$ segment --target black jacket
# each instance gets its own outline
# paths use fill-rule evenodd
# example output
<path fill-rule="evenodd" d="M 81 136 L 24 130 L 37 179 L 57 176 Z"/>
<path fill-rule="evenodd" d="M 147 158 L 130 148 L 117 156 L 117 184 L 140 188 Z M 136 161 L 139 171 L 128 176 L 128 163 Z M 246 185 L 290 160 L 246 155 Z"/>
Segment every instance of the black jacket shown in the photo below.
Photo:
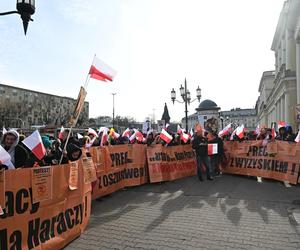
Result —
<path fill-rule="evenodd" d="M 194 138 L 192 145 L 192 148 L 195 149 L 197 156 L 206 156 L 208 155 L 208 151 L 207 140 L 206 138 L 201 136 L 195 135 Z"/>

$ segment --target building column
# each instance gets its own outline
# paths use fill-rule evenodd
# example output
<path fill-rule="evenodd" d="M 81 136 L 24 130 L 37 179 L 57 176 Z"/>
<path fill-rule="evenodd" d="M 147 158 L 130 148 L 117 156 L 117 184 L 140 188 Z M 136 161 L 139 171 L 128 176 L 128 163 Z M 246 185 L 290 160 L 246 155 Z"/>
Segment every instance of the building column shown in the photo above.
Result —
<path fill-rule="evenodd" d="M 286 108 L 285 101 L 285 95 L 283 94 L 281 98 L 281 120 L 284 121 L 285 119 Z"/>
<path fill-rule="evenodd" d="M 294 37 L 294 31 L 287 29 L 286 32 L 286 69 L 288 70 L 295 71 L 296 69 L 296 56 L 295 58 L 296 50 L 296 45 Z"/>
<path fill-rule="evenodd" d="M 296 70 L 297 86 L 296 90 L 297 94 L 297 104 L 300 104 L 300 36 L 297 40 L 296 47 Z"/>
<path fill-rule="evenodd" d="M 291 93 L 288 91 L 286 91 L 285 94 L 285 116 L 284 121 L 287 123 L 291 125 L 293 125 L 293 113 L 291 99 Z"/>

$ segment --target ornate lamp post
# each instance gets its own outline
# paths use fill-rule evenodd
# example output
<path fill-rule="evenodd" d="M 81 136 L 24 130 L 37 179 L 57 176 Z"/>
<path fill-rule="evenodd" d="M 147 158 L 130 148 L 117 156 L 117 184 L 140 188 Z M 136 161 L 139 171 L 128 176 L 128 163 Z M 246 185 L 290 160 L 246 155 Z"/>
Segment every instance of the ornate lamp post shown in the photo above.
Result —
<path fill-rule="evenodd" d="M 198 100 L 200 103 L 201 95 L 201 90 L 199 86 L 198 87 L 196 90 L 196 98 L 193 100 L 191 100 L 191 96 L 190 92 L 187 88 L 187 83 L 185 78 L 184 88 L 181 84 L 181 87 L 179 88 L 181 97 L 182 97 L 183 101 L 180 101 L 176 99 L 176 93 L 173 87 L 171 94 L 171 99 L 174 105 L 175 101 L 176 101 L 180 103 L 184 103 L 185 105 L 185 116 L 186 130 L 188 133 L 188 112 L 187 105 L 188 105 L 196 100 Z"/>
<path fill-rule="evenodd" d="M 12 11 L 0 13 L 1 17 L 3 15 L 18 14 L 20 15 L 22 20 L 23 20 L 23 26 L 25 35 L 26 35 L 29 21 L 33 21 L 34 20 L 30 17 L 35 13 L 35 0 L 17 0 L 17 2 L 16 6 L 17 10 L 16 11 Z"/>

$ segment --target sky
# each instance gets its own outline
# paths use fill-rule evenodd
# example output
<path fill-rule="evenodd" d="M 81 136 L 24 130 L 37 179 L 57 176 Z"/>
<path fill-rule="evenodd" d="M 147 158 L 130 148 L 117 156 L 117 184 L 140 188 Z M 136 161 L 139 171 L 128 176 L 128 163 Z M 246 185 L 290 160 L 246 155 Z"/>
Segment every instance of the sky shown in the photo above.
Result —
<path fill-rule="evenodd" d="M 31 17 L 35 20 L 29 24 L 27 36 L 24 36 L 21 19 L 16 15 L 0 16 L 0 83 L 68 97 L 77 98 L 80 86 L 84 84 L 89 69 L 95 54 L 119 73 L 111 84 L 91 79 L 87 89 L 87 100 L 90 106 L 90 117 L 105 115 L 112 116 L 112 93 L 116 93 L 115 98 L 115 115 L 135 117 L 138 121 L 144 121 L 146 117 L 161 119 L 165 102 L 168 107 L 171 121 L 180 121 L 184 116 L 184 104 L 171 104 L 170 91 L 174 88 L 180 101 L 179 88 L 186 78 L 192 98 L 196 98 L 196 89 L 199 85 L 202 90 L 201 101 L 208 99 L 215 101 L 222 111 L 234 108 L 254 108 L 258 95 L 258 87 L 263 71 L 273 70 L 275 61 L 271 45 L 284 0 L 157 0 L 58 0 L 44 1 L 36 0 L 36 13 Z M 0 11 L 15 10 L 15 0 L 0 0 Z M 197 100 L 189 105 L 189 114 L 193 113 L 199 104 Z"/>

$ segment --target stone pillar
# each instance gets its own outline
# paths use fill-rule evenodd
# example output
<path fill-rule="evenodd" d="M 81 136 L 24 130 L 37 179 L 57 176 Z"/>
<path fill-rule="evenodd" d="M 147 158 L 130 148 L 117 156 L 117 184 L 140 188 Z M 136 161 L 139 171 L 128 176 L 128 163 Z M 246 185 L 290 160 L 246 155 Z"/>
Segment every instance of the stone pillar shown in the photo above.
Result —
<path fill-rule="evenodd" d="M 280 118 L 283 122 L 285 119 L 286 108 L 285 105 L 286 107 L 285 102 L 285 95 L 283 94 L 281 98 L 281 117 Z"/>
<path fill-rule="evenodd" d="M 286 91 L 285 94 L 285 119 L 284 117 L 285 122 L 286 122 L 291 125 L 293 124 L 293 116 L 291 98 L 291 93 L 288 91 Z"/>
<path fill-rule="evenodd" d="M 295 71 L 296 69 L 296 45 L 294 37 L 294 31 L 288 30 L 287 28 L 286 33 L 286 69 L 288 70 Z"/>
<path fill-rule="evenodd" d="M 297 94 L 297 104 L 300 104 L 300 36 L 297 40 L 296 49 L 296 70 L 297 86 L 296 90 Z"/>

